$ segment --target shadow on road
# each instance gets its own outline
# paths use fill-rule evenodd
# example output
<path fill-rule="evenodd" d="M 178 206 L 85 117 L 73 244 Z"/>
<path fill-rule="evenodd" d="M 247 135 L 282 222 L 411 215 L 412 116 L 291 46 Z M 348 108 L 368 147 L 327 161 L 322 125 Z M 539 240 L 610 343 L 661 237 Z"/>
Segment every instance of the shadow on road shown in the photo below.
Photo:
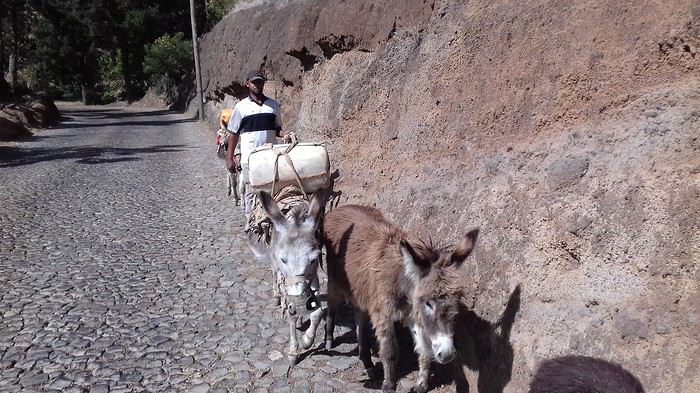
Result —
<path fill-rule="evenodd" d="M 74 109 L 68 108 L 62 108 L 61 111 L 62 116 L 69 116 L 84 117 L 94 119 L 100 118 L 107 119 L 118 119 L 131 117 L 152 116 L 157 116 L 171 114 L 176 114 L 177 112 L 166 110 L 153 110 L 133 111 L 129 111 L 119 108 L 109 108 L 91 109 L 79 108 Z"/>
<path fill-rule="evenodd" d="M 196 122 L 198 118 L 194 117 L 193 118 L 165 120 L 143 121 L 124 121 L 105 123 L 85 123 L 73 122 L 73 120 L 63 120 L 61 124 L 52 129 L 68 129 L 91 128 L 99 129 L 103 127 L 124 126 L 122 127 L 131 126 L 165 126 L 184 123 Z"/>
<path fill-rule="evenodd" d="M 167 119 L 159 120 L 158 116 L 172 115 L 177 113 L 168 110 L 136 111 L 125 111 L 121 109 L 102 108 L 93 110 L 80 108 L 81 109 L 70 109 L 66 108 L 62 110 L 61 123 L 53 128 L 58 129 L 99 128 L 103 127 L 120 126 L 126 127 L 131 126 L 166 126 L 176 124 L 194 122 L 198 121 L 196 115 L 187 118 Z M 152 117 L 155 119 L 147 120 L 140 120 L 139 117 Z M 107 120 L 107 122 L 101 122 L 98 120 Z M 130 118 L 137 118 L 129 122 Z"/>
<path fill-rule="evenodd" d="M 76 159 L 78 163 L 85 164 L 98 164 L 140 160 L 139 155 L 168 152 L 175 152 L 182 151 L 187 147 L 184 145 L 160 145 L 156 146 L 141 148 L 108 148 L 84 146 L 80 147 L 42 148 L 23 149 L 12 146 L 0 146 L 0 168 L 28 165 L 40 162 L 57 160 Z"/>

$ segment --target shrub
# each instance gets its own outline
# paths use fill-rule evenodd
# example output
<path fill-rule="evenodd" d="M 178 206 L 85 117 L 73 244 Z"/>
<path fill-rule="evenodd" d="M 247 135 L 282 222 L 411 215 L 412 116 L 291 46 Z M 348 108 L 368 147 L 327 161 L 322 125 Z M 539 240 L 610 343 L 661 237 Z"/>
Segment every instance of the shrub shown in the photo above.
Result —
<path fill-rule="evenodd" d="M 206 0 L 206 8 L 207 22 L 210 28 L 214 26 L 218 22 L 231 10 L 238 1 L 239 0 Z"/>
<path fill-rule="evenodd" d="M 120 50 L 116 50 L 116 56 L 113 56 L 106 52 L 102 53 L 98 59 L 99 73 L 99 86 L 101 101 L 105 103 L 114 102 L 125 96 L 125 86 L 123 77 L 122 62 L 122 55 Z"/>
<path fill-rule="evenodd" d="M 146 45 L 143 71 L 149 81 L 150 86 L 154 87 L 159 94 L 165 93 L 180 82 L 187 72 L 193 65 L 192 48 L 192 44 L 190 40 L 185 39 L 183 33 L 179 32 L 174 35 L 170 35 L 166 34 L 158 38 L 150 45 Z"/>

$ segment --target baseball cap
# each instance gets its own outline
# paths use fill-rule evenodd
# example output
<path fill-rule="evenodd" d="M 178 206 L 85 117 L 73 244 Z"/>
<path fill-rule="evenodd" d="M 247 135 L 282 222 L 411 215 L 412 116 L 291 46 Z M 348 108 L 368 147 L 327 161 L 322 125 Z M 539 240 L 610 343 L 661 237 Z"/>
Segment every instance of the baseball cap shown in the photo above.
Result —
<path fill-rule="evenodd" d="M 265 81 L 266 79 L 261 73 L 261 72 L 256 70 L 252 70 L 247 73 L 246 80 L 248 81 L 261 80 Z"/>

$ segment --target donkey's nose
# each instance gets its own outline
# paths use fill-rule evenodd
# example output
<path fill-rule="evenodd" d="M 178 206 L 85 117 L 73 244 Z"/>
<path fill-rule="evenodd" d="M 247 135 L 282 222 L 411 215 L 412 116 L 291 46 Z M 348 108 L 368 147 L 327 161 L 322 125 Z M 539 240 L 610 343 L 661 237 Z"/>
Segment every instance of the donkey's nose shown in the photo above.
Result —
<path fill-rule="evenodd" d="M 455 353 L 454 350 L 441 350 L 436 353 L 436 359 L 439 363 L 444 364 L 449 363 L 453 361 L 455 357 Z"/>
<path fill-rule="evenodd" d="M 451 335 L 443 334 L 438 334 L 432 341 L 432 349 L 435 356 L 435 360 L 443 364 L 451 362 L 455 356 L 455 350 L 453 340 Z"/>

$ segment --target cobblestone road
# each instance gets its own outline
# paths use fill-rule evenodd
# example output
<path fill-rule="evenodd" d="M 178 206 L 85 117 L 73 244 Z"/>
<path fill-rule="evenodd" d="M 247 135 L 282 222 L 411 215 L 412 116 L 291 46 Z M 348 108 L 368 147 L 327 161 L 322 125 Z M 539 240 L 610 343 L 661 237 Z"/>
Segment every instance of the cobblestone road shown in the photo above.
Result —
<path fill-rule="evenodd" d="M 0 392 L 26 391 L 101 392 L 179 391 L 200 392 L 366 391 L 350 328 L 339 326 L 335 336 L 345 340 L 330 354 L 319 350 L 302 360 L 287 379 L 284 353 L 289 335 L 275 308 L 268 305 L 271 289 L 268 270 L 256 263 L 243 241 L 241 212 L 225 195 L 221 161 L 214 156 L 211 134 L 183 115 L 137 112 L 105 107 L 85 108 L 65 108 L 67 119 L 58 129 L 40 131 L 32 141 L 0 145 Z"/>

